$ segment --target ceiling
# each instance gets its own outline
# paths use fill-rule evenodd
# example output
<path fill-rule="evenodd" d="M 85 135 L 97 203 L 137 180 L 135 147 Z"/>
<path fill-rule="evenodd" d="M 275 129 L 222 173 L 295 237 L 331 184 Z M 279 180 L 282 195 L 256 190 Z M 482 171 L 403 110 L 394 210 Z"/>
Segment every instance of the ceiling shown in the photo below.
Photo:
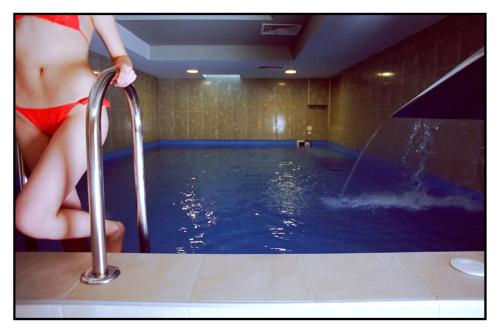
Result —
<path fill-rule="evenodd" d="M 226 16 L 220 15 L 208 20 L 205 16 L 197 17 L 193 15 L 182 20 L 172 15 L 170 19 L 143 19 L 137 20 L 133 16 L 119 19 L 120 24 L 150 45 L 250 45 L 291 46 L 296 42 L 297 36 L 268 36 L 260 34 L 262 22 L 286 23 L 306 25 L 309 20 L 310 15 L 250 15 L 236 19 L 232 16 Z"/>
<path fill-rule="evenodd" d="M 278 66 L 297 69 L 296 78 L 317 77 L 330 77 L 442 19 L 445 15 L 404 14 L 400 15 L 340 15 L 232 15 L 116 15 L 115 17 L 126 48 L 134 63 L 135 67 L 147 73 L 161 78 L 176 77 L 201 77 L 201 74 L 238 74 L 245 78 L 278 78 L 285 77 L 283 70 L 269 69 L 259 69 L 258 66 Z M 303 25 L 296 36 L 261 35 L 261 27 L 262 23 L 285 24 L 297 24 Z M 108 54 L 100 39 L 94 36 L 91 45 L 91 51 L 106 55 Z M 199 68 L 200 74 L 186 74 L 187 68 Z"/>

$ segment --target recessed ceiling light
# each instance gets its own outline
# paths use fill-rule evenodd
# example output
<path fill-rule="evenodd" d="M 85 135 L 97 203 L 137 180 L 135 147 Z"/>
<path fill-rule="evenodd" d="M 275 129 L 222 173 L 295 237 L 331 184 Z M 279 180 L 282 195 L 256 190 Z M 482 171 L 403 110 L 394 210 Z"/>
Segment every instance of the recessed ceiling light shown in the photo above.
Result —
<path fill-rule="evenodd" d="M 298 72 L 294 69 L 286 69 L 285 72 L 285 74 L 295 74 Z"/>
<path fill-rule="evenodd" d="M 240 79 L 240 75 L 238 74 L 202 74 L 202 76 L 206 79 L 210 80 L 211 79 L 235 79 L 239 80 Z"/>
<path fill-rule="evenodd" d="M 198 69 L 190 68 L 192 69 L 187 69 L 186 72 L 190 74 L 195 74 L 199 73 L 199 70 Z"/>
<path fill-rule="evenodd" d="M 382 77 L 391 77 L 395 75 L 395 73 L 393 72 L 381 72 L 377 73 L 377 76 Z"/>

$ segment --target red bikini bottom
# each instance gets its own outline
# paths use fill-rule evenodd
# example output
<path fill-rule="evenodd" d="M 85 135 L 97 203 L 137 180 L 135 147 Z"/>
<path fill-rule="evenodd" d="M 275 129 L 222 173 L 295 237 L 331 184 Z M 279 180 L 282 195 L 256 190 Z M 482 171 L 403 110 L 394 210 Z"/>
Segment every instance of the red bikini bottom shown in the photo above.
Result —
<path fill-rule="evenodd" d="M 41 109 L 27 108 L 16 107 L 16 110 L 29 120 L 39 129 L 48 136 L 52 136 L 61 125 L 67 117 L 70 111 L 78 104 L 86 105 L 88 102 L 88 96 L 75 102 L 59 106 Z M 111 107 L 108 100 L 104 99 L 102 104 L 107 108 Z"/>

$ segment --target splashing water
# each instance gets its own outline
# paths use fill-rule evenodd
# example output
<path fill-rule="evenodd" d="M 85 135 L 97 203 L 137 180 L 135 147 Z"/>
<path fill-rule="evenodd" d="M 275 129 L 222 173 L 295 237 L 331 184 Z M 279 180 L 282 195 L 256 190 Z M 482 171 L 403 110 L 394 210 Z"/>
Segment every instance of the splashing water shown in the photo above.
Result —
<path fill-rule="evenodd" d="M 419 192 L 413 191 L 402 193 L 388 193 L 366 194 L 353 197 L 342 196 L 332 197 L 326 197 L 322 198 L 322 202 L 331 209 L 350 209 L 354 208 L 359 209 L 390 208 L 396 208 L 417 211 L 433 208 L 450 208 L 448 207 L 462 208 L 469 211 L 479 211 L 483 210 L 482 202 L 461 196 L 455 195 L 443 197 L 438 197 L 432 196 L 424 192 Z"/>
<path fill-rule="evenodd" d="M 439 129 L 439 123 L 436 124 L 427 120 L 421 119 L 414 124 L 407 140 L 407 149 L 403 154 L 401 160 L 403 167 L 407 174 L 411 173 L 411 180 L 417 192 L 423 191 L 422 178 L 424 174 L 426 163 L 430 155 L 434 153 L 432 149 L 433 140 Z M 410 154 L 414 154 L 414 156 L 418 161 L 418 166 L 414 173 L 410 165 Z"/>
<path fill-rule="evenodd" d="M 447 207 L 462 208 L 471 211 L 479 211 L 483 210 L 483 202 L 458 195 L 451 195 L 443 197 L 439 197 L 428 194 L 425 188 L 422 179 L 425 174 L 425 169 L 426 163 L 430 155 L 435 154 L 432 148 L 435 135 L 439 130 L 440 126 L 440 122 L 435 120 L 431 121 L 423 119 L 418 119 L 413 125 L 406 141 L 406 149 L 401 158 L 402 167 L 405 174 L 410 178 L 412 186 L 410 190 L 396 193 L 386 192 L 364 194 L 356 196 L 349 196 L 345 195 L 345 190 L 359 162 L 360 157 L 356 162 L 339 196 L 321 198 L 324 204 L 333 209 L 347 209 L 354 208 L 363 209 L 386 208 L 397 208 L 418 211 L 438 207 Z M 416 167 L 412 166 L 411 160 L 417 161 Z M 369 145 L 367 144 L 361 156 Z"/>

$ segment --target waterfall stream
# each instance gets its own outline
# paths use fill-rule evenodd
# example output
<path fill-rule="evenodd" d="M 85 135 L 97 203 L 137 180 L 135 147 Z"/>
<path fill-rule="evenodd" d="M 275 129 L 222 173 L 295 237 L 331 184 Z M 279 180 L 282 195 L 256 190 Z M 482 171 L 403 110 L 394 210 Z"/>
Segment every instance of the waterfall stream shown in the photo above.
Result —
<path fill-rule="evenodd" d="M 456 197 L 442 198 L 435 198 L 438 202 L 433 203 L 433 197 L 429 195 L 424 187 L 423 177 L 426 173 L 426 167 L 431 156 L 436 153 L 433 146 L 439 132 L 441 121 L 439 115 L 431 115 L 433 119 L 428 119 L 429 109 L 423 109 L 420 117 L 418 105 L 429 105 L 425 95 L 430 92 L 435 95 L 429 98 L 436 98 L 436 94 L 443 91 L 434 88 L 445 89 L 440 85 L 451 78 L 456 79 L 459 73 L 469 65 L 484 57 L 484 50 L 481 49 L 468 58 L 400 108 L 384 121 L 369 139 L 358 156 L 338 196 L 324 199 L 328 205 L 335 208 L 351 206 L 360 207 L 364 205 L 362 198 L 368 207 L 376 205 L 389 207 L 393 206 L 415 208 L 446 205 L 453 206 L 461 206 L 475 211 L 479 207 L 473 202 L 468 202 Z M 413 120 L 408 134 L 405 140 L 405 147 L 398 163 L 404 174 L 411 184 L 411 188 L 403 193 L 364 193 L 357 197 L 348 197 L 347 191 L 354 175 L 359 169 L 361 160 L 371 158 L 368 149 L 374 140 L 392 117 L 401 117 Z M 446 104 L 448 100 L 443 99 L 451 96 L 444 96 L 440 102 Z M 449 119 L 455 119 L 448 114 Z"/>

